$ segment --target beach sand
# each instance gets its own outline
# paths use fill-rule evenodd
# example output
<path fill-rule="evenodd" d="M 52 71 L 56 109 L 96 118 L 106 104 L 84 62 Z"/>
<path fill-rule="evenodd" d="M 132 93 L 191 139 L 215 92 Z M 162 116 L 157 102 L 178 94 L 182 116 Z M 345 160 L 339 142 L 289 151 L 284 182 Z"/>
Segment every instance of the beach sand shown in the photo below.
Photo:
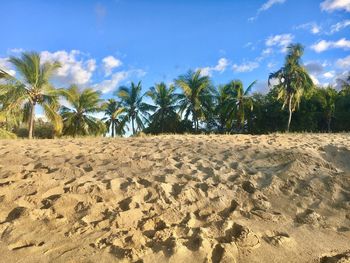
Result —
<path fill-rule="evenodd" d="M 117 139 L 99 138 L 45 140 L 0 140 L 0 262 L 220 262 L 350 262 L 350 134 L 273 134 L 260 136 L 242 135 L 173 135 Z"/>

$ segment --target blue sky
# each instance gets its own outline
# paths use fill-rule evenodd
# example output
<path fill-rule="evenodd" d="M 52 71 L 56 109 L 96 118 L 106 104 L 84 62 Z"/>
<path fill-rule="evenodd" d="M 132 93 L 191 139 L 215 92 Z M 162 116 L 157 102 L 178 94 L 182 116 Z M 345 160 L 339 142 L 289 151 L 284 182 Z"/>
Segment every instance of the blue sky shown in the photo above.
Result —
<path fill-rule="evenodd" d="M 251 0 L 247 1 L 229 0 L 126 0 L 92 1 L 84 0 L 66 1 L 12 0 L 1 2 L 2 37 L 0 43 L 0 66 L 13 74 L 16 74 L 6 60 L 11 55 L 18 56 L 22 50 L 42 52 L 43 60 L 59 60 L 64 65 L 57 73 L 54 81 L 57 85 L 65 87 L 75 83 L 83 87 L 93 87 L 103 92 L 103 98 L 109 98 L 119 86 L 127 84 L 131 81 L 142 81 L 145 90 L 156 83 L 162 81 L 170 83 L 179 75 L 191 69 L 203 69 L 203 74 L 209 74 L 215 84 L 225 83 L 233 79 L 241 79 L 246 86 L 253 81 L 258 80 L 255 91 L 267 92 L 267 75 L 281 66 L 285 55 L 285 48 L 288 44 L 298 42 L 306 46 L 303 61 L 317 84 L 324 85 L 335 82 L 336 78 L 345 76 L 350 68 L 350 0 L 299 0 Z"/>

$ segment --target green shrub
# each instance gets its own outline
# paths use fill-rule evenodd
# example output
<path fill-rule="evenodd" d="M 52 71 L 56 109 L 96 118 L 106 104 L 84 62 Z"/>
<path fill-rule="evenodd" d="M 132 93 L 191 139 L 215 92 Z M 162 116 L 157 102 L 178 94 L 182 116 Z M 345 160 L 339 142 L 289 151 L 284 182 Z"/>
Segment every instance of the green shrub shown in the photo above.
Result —
<path fill-rule="evenodd" d="M 54 127 L 51 123 L 40 121 L 39 121 L 35 123 L 33 136 L 34 138 L 45 139 L 51 139 L 55 137 L 55 132 Z M 15 131 L 18 137 L 23 138 L 27 138 L 28 136 L 28 128 L 26 127 L 21 127 Z"/>
<path fill-rule="evenodd" d="M 13 133 L 6 130 L 0 128 L 0 139 L 13 139 L 17 138 L 16 134 Z"/>

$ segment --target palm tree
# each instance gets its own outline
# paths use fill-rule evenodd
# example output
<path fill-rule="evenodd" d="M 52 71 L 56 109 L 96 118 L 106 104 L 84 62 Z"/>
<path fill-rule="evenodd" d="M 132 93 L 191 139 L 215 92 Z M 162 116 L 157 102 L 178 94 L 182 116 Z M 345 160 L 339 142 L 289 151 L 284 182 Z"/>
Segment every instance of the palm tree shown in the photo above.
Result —
<path fill-rule="evenodd" d="M 10 57 L 9 61 L 13 64 L 20 75 L 20 78 L 15 78 L 3 70 L 0 70 L 0 79 L 6 80 L 8 85 L 2 86 L 8 88 L 4 95 L 4 111 L 10 111 L 16 108 L 20 108 L 24 110 L 24 116 L 29 125 L 29 129 L 28 138 L 33 138 L 34 123 L 35 117 L 35 111 L 36 105 L 41 105 L 46 116 L 54 125 L 56 133 L 60 133 L 62 126 L 62 121 L 57 111 L 59 107 L 58 98 L 58 91 L 51 85 L 49 81 L 56 69 L 61 65 L 57 62 L 49 63 L 51 62 L 42 63 L 39 53 L 33 52 L 23 52 L 20 58 L 14 57 Z"/>
<path fill-rule="evenodd" d="M 149 115 L 148 111 L 153 109 L 152 106 L 142 101 L 145 95 L 146 94 L 141 94 L 142 87 L 139 81 L 137 85 L 132 81 L 130 87 L 123 86 L 119 87 L 119 90 L 115 93 L 121 100 L 121 106 L 124 108 L 129 120 L 131 120 L 133 135 L 135 135 L 138 130 L 144 129 L 144 123 L 148 121 L 147 119 Z"/>
<path fill-rule="evenodd" d="M 87 88 L 81 91 L 79 89 L 76 85 L 72 85 L 66 90 L 62 90 L 62 94 L 67 100 L 71 107 L 61 106 L 61 113 L 63 120 L 64 127 L 63 132 L 64 134 L 73 136 L 96 135 L 103 134 L 106 128 L 103 122 L 97 118 L 91 115 L 100 111 L 101 111 L 101 105 L 100 93 L 90 88 Z"/>
<path fill-rule="evenodd" d="M 161 83 L 155 85 L 155 87 L 151 87 L 150 90 L 147 94 L 153 101 L 156 106 L 154 108 L 154 112 L 151 118 L 152 123 L 156 126 L 160 126 L 160 132 L 163 133 L 164 131 L 164 126 L 166 121 L 177 121 L 178 117 L 176 110 L 178 107 L 177 103 L 178 101 L 178 96 L 175 92 L 175 86 L 171 85 L 168 89 L 165 83 L 161 82 Z"/>
<path fill-rule="evenodd" d="M 127 117 L 125 114 L 125 108 L 121 107 L 120 103 L 113 99 L 109 99 L 103 106 L 105 115 L 102 119 L 105 123 L 106 127 L 111 131 L 111 137 L 115 137 L 115 134 L 121 135 L 125 134 L 126 130 L 125 129 L 126 127 Z"/>
<path fill-rule="evenodd" d="M 217 91 L 215 91 L 216 102 L 216 106 L 214 111 L 217 119 L 217 124 L 219 132 L 224 132 L 228 127 L 226 126 L 232 126 L 230 125 L 229 124 L 230 116 L 230 111 L 231 107 L 229 107 L 229 103 L 228 103 L 230 95 L 227 92 L 227 85 L 220 85 Z"/>
<path fill-rule="evenodd" d="M 228 93 L 231 93 L 231 96 L 227 97 L 229 98 L 229 104 L 230 104 L 233 110 L 233 114 L 235 117 L 237 124 L 237 129 L 238 131 L 242 130 L 243 127 L 245 122 L 245 112 L 247 108 L 251 111 L 253 110 L 253 102 L 252 98 L 248 96 L 249 93 L 254 85 L 255 85 L 256 81 L 254 81 L 248 86 L 246 90 L 244 90 L 243 85 L 243 84 L 240 80 L 236 80 L 229 83 L 229 87 L 227 90 Z M 235 106 L 233 108 L 232 105 L 233 105 Z M 231 129 L 232 130 L 233 126 Z"/>
<path fill-rule="evenodd" d="M 323 106 L 325 111 L 325 115 L 327 122 L 327 128 L 328 132 L 331 132 L 331 123 L 332 119 L 334 116 L 335 109 L 335 105 L 338 94 L 336 90 L 331 86 L 326 87 L 328 88 L 319 88 L 318 90 L 320 93 L 323 99 Z"/>
<path fill-rule="evenodd" d="M 180 116 L 185 112 L 185 120 L 187 120 L 190 114 L 192 116 L 192 122 L 194 125 L 196 133 L 199 127 L 199 120 L 207 117 L 210 112 L 212 105 L 212 91 L 213 91 L 210 79 L 208 76 L 202 76 L 200 70 L 195 71 L 197 72 L 189 71 L 187 74 L 179 76 L 175 81 L 177 86 L 182 89 L 183 93 L 179 95 L 179 102 Z"/>
<path fill-rule="evenodd" d="M 278 84 L 272 86 L 276 86 L 278 90 L 278 99 L 282 100 L 283 104 L 282 109 L 287 105 L 288 105 L 289 116 L 287 126 L 287 132 L 289 131 L 291 122 L 292 114 L 296 109 L 299 105 L 301 99 L 305 91 L 309 90 L 313 85 L 312 79 L 311 79 L 306 70 L 301 64 L 301 58 L 303 54 L 303 46 L 299 44 L 291 44 L 288 48 L 288 53 L 286 57 L 284 66 L 279 70 L 269 75 L 268 83 L 271 87 L 271 82 L 274 79 L 278 81 Z"/>

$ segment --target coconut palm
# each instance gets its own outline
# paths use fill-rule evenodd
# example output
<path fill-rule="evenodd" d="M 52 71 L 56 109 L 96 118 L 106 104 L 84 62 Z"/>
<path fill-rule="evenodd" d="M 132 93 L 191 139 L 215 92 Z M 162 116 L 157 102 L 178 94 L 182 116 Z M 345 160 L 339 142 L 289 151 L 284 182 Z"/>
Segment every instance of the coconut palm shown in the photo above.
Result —
<path fill-rule="evenodd" d="M 228 94 L 227 90 L 229 87 L 228 85 L 220 85 L 217 91 L 215 91 L 216 102 L 216 106 L 214 111 L 216 118 L 217 122 L 216 126 L 218 127 L 218 131 L 222 133 L 223 132 L 230 129 L 232 120 L 233 118 L 229 116 L 232 112 L 233 107 L 230 106 L 232 106 L 230 102 L 231 98 L 229 92 Z"/>
<path fill-rule="evenodd" d="M 241 131 L 244 127 L 243 128 L 245 121 L 245 112 L 248 108 L 248 110 L 252 111 L 253 107 L 253 102 L 252 98 L 248 96 L 253 86 L 255 85 L 256 81 L 252 82 L 247 88 L 248 89 L 244 90 L 243 85 L 243 83 L 239 80 L 235 80 L 237 81 L 231 81 L 228 85 L 226 92 L 229 94 L 227 104 L 231 107 L 232 115 L 236 121 L 237 125 L 237 131 Z M 231 130 L 234 129 L 232 125 Z"/>
<path fill-rule="evenodd" d="M 153 125 L 159 128 L 161 133 L 165 132 L 164 131 L 164 127 L 167 123 L 165 122 L 176 122 L 178 118 L 176 111 L 178 107 L 177 103 L 178 101 L 178 94 L 175 94 L 175 86 L 172 85 L 168 88 L 165 83 L 161 82 L 162 83 L 156 84 L 153 88 L 152 86 L 147 94 L 153 101 L 156 106 L 154 108 L 154 112 L 150 119 Z"/>
<path fill-rule="evenodd" d="M 111 137 L 113 137 L 117 134 L 118 135 L 124 135 L 126 131 L 127 126 L 126 128 L 127 117 L 125 113 L 125 108 L 121 107 L 120 103 L 113 99 L 109 99 L 103 106 L 105 115 L 102 119 L 105 123 L 106 127 L 111 131 Z"/>
<path fill-rule="evenodd" d="M 7 90 L 3 94 L 3 110 L 10 111 L 20 108 L 23 110 L 25 119 L 29 125 L 29 129 L 28 137 L 31 139 L 33 135 L 36 105 L 41 105 L 46 116 L 54 125 L 56 133 L 60 133 L 62 126 L 62 121 L 57 111 L 59 107 L 58 98 L 58 91 L 51 85 L 49 81 L 56 69 L 60 67 L 59 62 L 48 62 L 42 63 L 40 55 L 35 52 L 23 52 L 20 58 L 14 57 L 10 57 L 9 61 L 13 64 L 20 76 L 21 77 L 17 78 L 0 69 L 0 78 L 6 81 L 7 85 L 3 85 L 2 88 Z"/>
<path fill-rule="evenodd" d="M 313 85 L 312 80 L 306 70 L 301 64 L 301 58 L 303 54 L 303 46 L 299 44 L 291 44 L 288 48 L 288 53 L 286 57 L 284 66 L 279 70 L 275 72 L 270 74 L 268 80 L 269 86 L 273 86 L 277 87 L 278 91 L 278 99 L 282 100 L 283 104 L 282 109 L 288 106 L 289 116 L 287 126 L 287 132 L 289 131 L 291 122 L 292 114 L 298 106 L 305 91 L 309 90 Z M 277 84 L 273 85 L 271 84 L 272 80 L 277 80 Z"/>
<path fill-rule="evenodd" d="M 334 116 L 335 109 L 335 105 L 338 94 L 336 90 L 331 86 L 329 86 L 325 88 L 319 88 L 318 90 L 323 99 L 322 102 L 324 110 L 324 112 L 327 122 L 327 128 L 328 132 L 331 132 L 331 123 L 332 119 Z"/>
<path fill-rule="evenodd" d="M 189 71 L 187 74 L 179 76 L 175 81 L 175 83 L 178 87 L 182 89 L 183 93 L 179 95 L 179 103 L 180 115 L 185 114 L 185 119 L 186 121 L 191 114 L 193 124 L 197 133 L 199 126 L 199 120 L 203 120 L 207 117 L 211 110 L 212 104 L 212 91 L 213 91 L 210 79 L 208 76 L 202 76 L 200 70 L 195 71 L 197 72 Z"/>
<path fill-rule="evenodd" d="M 93 114 L 101 111 L 101 104 L 100 93 L 90 88 L 87 88 L 81 91 L 76 85 L 72 85 L 66 90 L 62 90 L 62 94 L 67 100 L 70 106 L 61 106 L 61 113 L 63 120 L 64 127 L 63 128 L 63 134 L 68 135 L 74 136 L 95 135 L 103 134 L 105 132 L 106 128 L 103 122 L 97 118 L 93 116 Z"/>
<path fill-rule="evenodd" d="M 144 99 L 145 94 L 141 94 L 142 86 L 140 81 L 136 84 L 132 81 L 130 87 L 123 86 L 119 87 L 119 88 L 116 94 L 121 100 L 121 105 L 125 110 L 129 121 L 131 121 L 133 135 L 135 135 L 137 131 L 141 130 L 145 128 L 144 124 L 149 121 L 148 120 L 149 115 L 148 111 L 155 108 L 148 104 L 143 102 L 143 97 Z"/>

